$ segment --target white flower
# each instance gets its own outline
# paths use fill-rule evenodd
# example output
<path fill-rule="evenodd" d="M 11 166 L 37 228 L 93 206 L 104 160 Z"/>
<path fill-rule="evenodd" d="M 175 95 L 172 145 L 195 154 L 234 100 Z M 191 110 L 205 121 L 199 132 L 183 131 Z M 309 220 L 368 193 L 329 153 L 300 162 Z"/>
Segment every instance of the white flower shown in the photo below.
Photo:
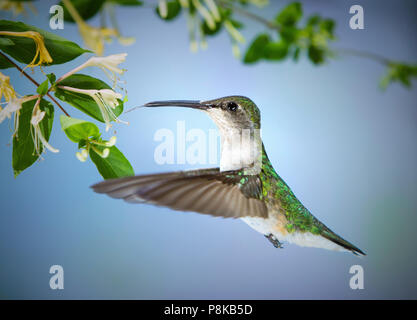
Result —
<path fill-rule="evenodd" d="M 103 69 L 103 70 L 107 69 L 114 73 L 123 74 L 124 70 L 119 68 L 118 69 L 118 65 L 125 61 L 127 54 L 128 53 L 119 53 L 121 54 L 108 55 L 110 56 L 102 57 L 93 57 L 89 59 L 86 63 L 87 66 L 97 66 Z"/>
<path fill-rule="evenodd" d="M 104 71 L 105 73 L 113 83 L 113 87 L 117 86 L 118 79 L 117 75 L 122 75 L 126 70 L 117 66 L 126 60 L 127 53 L 119 53 L 121 54 L 116 54 L 103 57 L 92 57 L 84 63 L 78 67 L 70 71 L 58 79 L 56 82 L 57 83 L 77 72 L 87 67 L 94 66 L 98 67 Z"/>
<path fill-rule="evenodd" d="M 166 18 L 168 15 L 168 8 L 166 0 L 159 0 L 158 4 L 159 12 L 162 18 Z"/>
<path fill-rule="evenodd" d="M 210 11 L 207 10 L 199 1 L 200 0 L 192 0 L 192 3 L 199 13 L 202 16 L 206 23 L 209 28 L 209 29 L 213 30 L 216 28 L 216 24 L 215 20 L 212 15 Z"/>
<path fill-rule="evenodd" d="M 56 153 L 60 151 L 59 150 L 52 147 L 44 137 L 39 125 L 40 123 L 43 119 L 45 115 L 45 112 L 40 110 L 39 106 L 40 100 L 41 99 L 38 99 L 34 107 L 32 115 L 30 122 L 31 124 L 31 132 L 34 145 L 35 149 L 35 151 L 39 156 L 40 154 L 42 144 L 45 148 L 46 148 L 52 152 Z"/>
<path fill-rule="evenodd" d="M 108 157 L 110 153 L 110 149 L 109 148 L 105 148 L 102 153 L 101 156 L 102 158 L 106 158 Z"/>
<path fill-rule="evenodd" d="M 115 121 L 119 123 L 123 123 L 128 124 L 128 123 L 121 120 L 115 115 L 113 110 L 119 105 L 119 99 L 122 99 L 122 95 L 110 89 L 103 89 L 99 90 L 91 89 L 92 90 L 81 89 L 65 86 L 59 86 L 59 88 L 65 90 L 83 94 L 88 95 L 93 98 L 99 108 L 101 114 L 106 125 L 106 132 L 110 129 L 111 125 L 110 121 Z"/>
<path fill-rule="evenodd" d="M 13 119 L 14 128 L 13 135 L 17 134 L 19 126 L 19 114 L 23 104 L 24 103 L 33 99 L 38 98 L 38 95 L 33 95 L 35 96 L 31 96 L 20 98 L 12 97 L 9 101 L 4 109 L 0 109 L 0 123 L 4 121 L 7 118 L 11 119 L 12 115 L 14 115 L 14 121 Z"/>
<path fill-rule="evenodd" d="M 106 144 L 107 147 L 111 147 L 115 145 L 116 144 L 116 140 L 117 140 L 116 136 L 112 136 Z"/>
<path fill-rule="evenodd" d="M 76 156 L 79 161 L 84 162 L 87 160 L 88 156 L 88 151 L 85 149 L 84 149 L 80 152 L 76 152 Z"/>
<path fill-rule="evenodd" d="M 108 131 L 111 126 L 110 121 L 114 120 L 117 122 L 121 122 L 114 113 L 113 111 L 119 104 L 118 99 L 122 99 L 122 95 L 113 91 L 109 89 L 104 89 L 100 90 L 96 90 L 92 96 L 92 97 L 98 105 L 104 120 L 106 124 L 106 131 Z"/>
<path fill-rule="evenodd" d="M 214 18 L 217 22 L 221 21 L 221 17 L 217 6 L 214 0 L 205 0 L 205 2 L 207 6 L 210 10 Z"/>
<path fill-rule="evenodd" d="M 13 98 L 11 98 L 9 102 L 7 104 L 5 108 L 0 111 L 0 123 L 4 121 L 7 117 L 8 118 L 10 119 L 13 113 L 17 114 L 18 112 L 22 107 L 23 99 Z"/>

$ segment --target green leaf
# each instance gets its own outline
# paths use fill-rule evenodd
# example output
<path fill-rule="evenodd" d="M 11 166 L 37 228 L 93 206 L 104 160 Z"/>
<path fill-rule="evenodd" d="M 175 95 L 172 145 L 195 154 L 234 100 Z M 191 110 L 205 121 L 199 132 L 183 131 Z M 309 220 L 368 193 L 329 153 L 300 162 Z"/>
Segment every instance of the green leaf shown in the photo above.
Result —
<path fill-rule="evenodd" d="M 47 78 L 45 81 L 40 84 L 36 91 L 37 91 L 37 93 L 41 95 L 45 95 L 47 92 L 49 88 L 48 82 L 50 81 Z"/>
<path fill-rule="evenodd" d="M 319 14 L 318 16 L 316 13 L 316 15 L 312 15 L 308 18 L 307 22 L 307 26 L 315 26 L 319 24 L 322 19 Z"/>
<path fill-rule="evenodd" d="M 0 46 L 8 46 L 16 44 L 10 39 L 1 37 L 0 37 Z"/>
<path fill-rule="evenodd" d="M 159 17 L 164 20 L 168 21 L 172 20 L 178 16 L 181 11 L 181 6 L 178 1 L 179 0 L 174 0 L 170 1 L 167 1 L 167 15 L 166 17 L 162 17 L 159 10 L 159 6 L 156 8 L 156 12 Z"/>
<path fill-rule="evenodd" d="M 412 78 L 417 78 L 417 65 L 409 65 L 401 63 L 390 63 L 388 67 L 388 71 L 385 77 L 381 79 L 380 83 L 381 89 L 386 89 L 389 84 L 396 82 L 402 83 L 405 87 L 410 88 L 412 83 L 411 84 Z"/>
<path fill-rule="evenodd" d="M 14 136 L 13 141 L 12 164 L 15 177 L 21 173 L 24 170 L 29 167 L 39 158 L 39 154 L 36 153 L 31 131 L 31 126 L 30 122 L 34 106 L 36 102 L 36 98 L 23 104 L 19 116 L 19 123 L 17 135 Z M 54 113 L 54 109 L 51 103 L 42 99 L 40 103 L 40 109 L 46 113 L 39 125 L 41 131 L 46 140 L 49 141 L 53 123 Z M 42 153 L 43 149 L 41 144 L 39 148 L 39 153 Z"/>
<path fill-rule="evenodd" d="M 103 5 L 105 1 L 106 0 L 70 0 L 74 7 L 84 20 L 87 20 L 93 17 L 99 12 Z M 64 9 L 64 20 L 70 22 L 75 22 L 69 12 L 65 6 L 62 2 L 62 1 L 58 4 L 61 5 Z"/>
<path fill-rule="evenodd" d="M 82 140 L 79 141 L 78 145 L 78 149 L 80 149 L 86 146 L 87 144 L 87 140 L 82 139 Z"/>
<path fill-rule="evenodd" d="M 123 154 L 116 146 L 113 146 L 109 148 L 111 152 L 107 158 L 103 158 L 98 154 L 91 148 L 89 153 L 92 160 L 96 166 L 99 172 L 103 177 L 105 179 L 117 178 L 122 177 L 130 176 L 134 175 L 134 171 L 130 163 Z M 101 151 L 106 147 L 95 146 L 93 146 Z"/>
<path fill-rule="evenodd" d="M 270 42 L 270 38 L 268 34 L 259 34 L 261 35 L 257 36 L 248 49 L 245 55 L 244 59 L 244 63 L 248 64 L 257 62 L 259 60 L 264 57 L 264 52 L 266 45 Z"/>
<path fill-rule="evenodd" d="M 295 26 L 302 16 L 303 15 L 301 3 L 297 2 L 293 2 L 287 6 L 277 15 L 275 19 L 278 24 L 284 27 L 288 27 Z"/>
<path fill-rule="evenodd" d="M 316 46 L 312 45 L 310 45 L 308 49 L 308 56 L 311 61 L 316 65 L 321 64 L 325 61 L 325 51 L 322 49 Z"/>
<path fill-rule="evenodd" d="M 46 77 L 47 77 L 49 81 L 52 86 L 55 84 L 56 78 L 55 74 L 53 73 L 49 73 L 51 74 L 47 74 Z"/>
<path fill-rule="evenodd" d="M 223 21 L 215 22 L 215 28 L 213 29 L 210 28 L 205 20 L 204 19 L 201 23 L 201 29 L 204 34 L 209 36 L 213 36 L 215 35 L 222 29 Z"/>
<path fill-rule="evenodd" d="M 327 31 L 329 35 L 333 37 L 334 35 L 334 33 L 335 21 L 331 19 L 325 19 L 320 22 L 320 29 Z"/>
<path fill-rule="evenodd" d="M 220 19 L 220 21 L 215 21 L 215 27 L 216 28 L 212 29 L 207 25 L 207 23 L 205 19 L 201 22 L 201 29 L 204 34 L 208 36 L 213 36 L 219 33 L 223 27 L 223 23 L 227 20 L 237 29 L 239 29 L 243 28 L 243 24 L 240 22 L 236 20 L 230 19 L 230 16 L 232 12 L 230 9 L 225 9 L 221 7 L 219 7 Z M 195 7 L 194 10 L 196 10 Z"/>
<path fill-rule="evenodd" d="M 242 29 L 244 27 L 243 23 L 240 22 L 236 20 L 231 19 L 229 20 L 233 26 L 237 29 Z"/>
<path fill-rule="evenodd" d="M 292 27 L 288 26 L 290 27 L 285 27 L 281 29 L 280 34 L 283 40 L 290 44 L 295 42 L 297 38 L 299 30 L 295 27 Z"/>
<path fill-rule="evenodd" d="M 0 54 L 0 69 L 6 69 L 12 67 L 14 67 L 14 65 L 2 56 Z M 0 46 L 1 48 L 1 44 Z"/>
<path fill-rule="evenodd" d="M 19 32 L 30 31 L 35 31 L 41 34 L 44 38 L 45 45 L 53 61 L 50 65 L 61 64 L 72 60 L 86 52 L 91 52 L 80 47 L 75 43 L 67 40 L 61 37 L 33 26 L 27 25 L 21 22 L 17 22 L 5 20 L 0 20 L 0 31 L 7 31 Z M 14 45 L 3 45 L 0 41 L 0 49 L 21 63 L 29 64 L 34 58 L 36 50 L 36 46 L 34 40 L 30 38 L 9 36 L 2 35 L 0 38 L 13 40 Z M 0 65 L 2 65 L 1 60 Z"/>
<path fill-rule="evenodd" d="M 100 134 L 99 129 L 95 124 L 87 121 L 70 117 L 64 116 L 66 115 L 61 115 L 60 120 L 62 128 L 69 139 L 74 142 L 78 143 L 83 140 L 87 140 L 90 138 L 98 138 Z"/>
<path fill-rule="evenodd" d="M 102 115 L 98 106 L 94 100 L 90 96 L 83 94 L 63 90 L 57 87 L 55 92 L 55 96 L 61 100 L 66 102 L 87 114 L 88 115 L 99 121 L 104 122 Z M 106 83 L 100 80 L 87 75 L 81 74 L 74 74 L 58 83 L 59 85 L 72 87 L 82 89 L 112 89 Z M 113 111 L 117 118 L 122 112 L 123 110 L 123 101 L 118 99 L 119 104 Z"/>
<path fill-rule="evenodd" d="M 264 49 L 264 58 L 270 60 L 281 60 L 285 58 L 287 56 L 288 52 L 288 45 L 285 41 L 282 41 L 278 42 L 268 42 Z"/>
<path fill-rule="evenodd" d="M 297 47 L 294 52 L 293 55 L 293 59 L 294 61 L 298 61 L 301 49 L 299 48 L 301 47 Z"/>

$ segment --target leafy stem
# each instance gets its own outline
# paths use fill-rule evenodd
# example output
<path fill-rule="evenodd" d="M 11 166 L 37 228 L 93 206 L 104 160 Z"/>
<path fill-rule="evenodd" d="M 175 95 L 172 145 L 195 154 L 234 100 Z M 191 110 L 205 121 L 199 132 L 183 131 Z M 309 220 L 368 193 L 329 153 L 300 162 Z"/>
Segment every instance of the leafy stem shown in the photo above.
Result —
<path fill-rule="evenodd" d="M 0 55 L 10 63 L 16 68 L 28 79 L 35 85 L 36 85 L 38 88 L 40 84 L 35 80 L 20 67 L 12 60 L 2 52 L 0 50 Z M 62 110 L 65 115 L 69 117 L 69 115 L 66 111 L 58 102 L 53 96 L 51 96 L 49 92 L 45 94 Z"/>
<path fill-rule="evenodd" d="M 281 26 L 276 23 L 263 17 L 253 13 L 241 7 L 236 5 L 229 1 L 225 0 L 218 0 L 218 4 L 222 7 L 226 9 L 230 9 L 237 13 L 261 24 L 262 24 L 269 29 L 274 30 L 279 32 L 282 30 Z M 378 62 L 384 65 L 389 66 L 395 62 L 391 60 L 378 54 L 360 50 L 347 48 L 334 48 L 333 51 L 338 54 L 354 56 L 365 58 Z"/>

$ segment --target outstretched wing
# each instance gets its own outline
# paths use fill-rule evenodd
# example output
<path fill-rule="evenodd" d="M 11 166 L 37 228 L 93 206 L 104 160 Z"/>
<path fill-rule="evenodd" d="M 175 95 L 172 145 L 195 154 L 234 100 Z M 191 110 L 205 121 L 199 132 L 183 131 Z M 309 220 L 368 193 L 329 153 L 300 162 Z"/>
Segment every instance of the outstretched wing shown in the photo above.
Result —
<path fill-rule="evenodd" d="M 220 172 L 219 168 L 207 169 L 137 176 L 107 180 L 91 186 L 95 192 L 107 194 L 114 198 L 120 198 L 133 203 L 150 203 L 182 211 L 190 211 L 217 216 L 237 218 L 244 217 L 267 217 L 268 213 L 264 202 L 260 200 L 262 193 L 262 185 L 258 175 L 244 175 L 239 171 L 232 171 Z"/>

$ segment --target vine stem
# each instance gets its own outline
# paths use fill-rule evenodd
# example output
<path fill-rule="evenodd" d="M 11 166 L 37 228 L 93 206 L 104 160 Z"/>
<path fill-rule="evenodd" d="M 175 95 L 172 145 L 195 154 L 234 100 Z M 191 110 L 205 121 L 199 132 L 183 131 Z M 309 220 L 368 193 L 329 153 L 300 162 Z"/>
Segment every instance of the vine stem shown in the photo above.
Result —
<path fill-rule="evenodd" d="M 0 55 L 4 58 L 16 68 L 28 79 L 35 85 L 36 85 L 38 88 L 40 84 L 29 75 L 12 60 L 2 52 L 0 50 Z M 45 94 L 62 110 L 62 111 L 66 116 L 70 117 L 70 116 L 66 111 L 58 102 L 53 96 L 51 96 L 49 92 Z"/>
<path fill-rule="evenodd" d="M 247 17 L 264 25 L 270 29 L 273 29 L 279 31 L 281 30 L 280 26 L 278 25 L 274 22 L 266 19 L 253 13 L 233 4 L 233 3 L 223 0 L 218 0 L 220 6 L 226 7 L 238 13 Z"/>
<path fill-rule="evenodd" d="M 219 5 L 223 7 L 231 9 L 236 12 L 246 17 L 262 24 L 268 28 L 274 30 L 280 31 L 281 30 L 280 26 L 273 21 L 268 20 L 245 9 L 241 7 L 237 6 L 230 2 L 226 0 L 218 0 Z M 334 48 L 333 50 L 337 53 L 345 55 L 355 56 L 369 59 L 380 63 L 384 65 L 390 65 L 393 61 L 380 55 L 373 53 L 355 49 L 345 48 Z"/>

